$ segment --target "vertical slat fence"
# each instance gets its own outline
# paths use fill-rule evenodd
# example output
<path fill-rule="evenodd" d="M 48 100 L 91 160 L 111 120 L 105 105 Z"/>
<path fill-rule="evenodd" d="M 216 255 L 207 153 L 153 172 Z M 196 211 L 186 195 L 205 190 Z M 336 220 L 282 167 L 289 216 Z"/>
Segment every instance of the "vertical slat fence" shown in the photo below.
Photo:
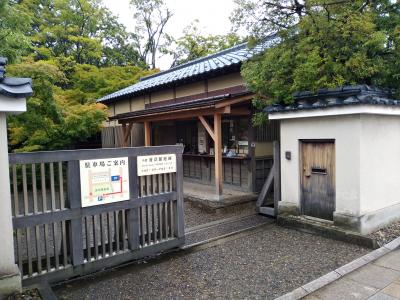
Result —
<path fill-rule="evenodd" d="M 184 238 L 182 181 L 182 176 L 182 146 L 164 146 L 157 147 L 66 151 L 10 154 L 10 169 L 14 228 L 15 234 L 15 256 L 25 284 L 31 284 L 42 280 L 55 281 L 85 274 L 131 260 L 149 256 L 183 245 Z M 91 207 L 82 207 L 80 197 L 81 189 L 80 185 L 79 160 L 106 159 L 113 157 L 129 157 L 130 200 Z M 177 158 L 177 172 L 137 177 L 137 156 L 157 154 L 175 154 Z"/>

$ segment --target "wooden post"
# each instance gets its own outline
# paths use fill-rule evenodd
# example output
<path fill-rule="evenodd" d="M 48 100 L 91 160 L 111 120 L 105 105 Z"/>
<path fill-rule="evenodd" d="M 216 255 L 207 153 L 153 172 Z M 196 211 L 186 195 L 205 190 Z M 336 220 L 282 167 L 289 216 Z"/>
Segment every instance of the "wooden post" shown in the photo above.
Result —
<path fill-rule="evenodd" d="M 273 147 L 274 167 L 273 165 L 274 171 L 274 213 L 276 217 L 278 214 L 278 210 L 279 202 L 281 199 L 281 190 L 280 169 L 280 148 L 279 141 L 274 141 L 273 143 Z"/>
<path fill-rule="evenodd" d="M 151 132 L 150 123 L 149 121 L 145 121 L 144 124 L 145 141 L 145 146 L 151 146 Z"/>
<path fill-rule="evenodd" d="M 127 143 L 125 138 L 127 130 L 126 129 L 126 125 L 124 122 L 122 125 L 122 133 L 123 131 L 122 137 L 123 135 L 122 141 L 122 145 L 120 146 L 124 147 L 127 147 Z"/>
<path fill-rule="evenodd" d="M 215 138 L 214 142 L 215 158 L 215 181 L 216 191 L 217 195 L 222 195 L 223 193 L 223 189 L 222 184 L 223 180 L 222 167 L 222 137 L 221 118 L 221 114 L 215 112 L 214 117 L 214 134 Z"/>

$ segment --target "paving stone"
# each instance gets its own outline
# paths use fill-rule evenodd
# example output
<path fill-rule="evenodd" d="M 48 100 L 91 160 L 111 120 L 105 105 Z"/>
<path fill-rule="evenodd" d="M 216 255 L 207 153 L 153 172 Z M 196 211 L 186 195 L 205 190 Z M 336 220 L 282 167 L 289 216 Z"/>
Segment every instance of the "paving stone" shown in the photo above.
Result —
<path fill-rule="evenodd" d="M 384 247 L 382 247 L 380 248 L 375 250 L 371 252 L 364 256 L 363 257 L 367 262 L 371 262 L 382 257 L 384 255 L 390 253 L 391 250 L 388 249 Z"/>
<path fill-rule="evenodd" d="M 400 249 L 396 250 L 395 250 L 388 254 L 383 257 L 380 258 L 373 263 L 376 265 L 377 265 L 400 271 Z"/>
<path fill-rule="evenodd" d="M 335 270 L 335 272 L 336 272 L 343 276 L 367 264 L 367 262 L 365 259 L 361 258 L 359 258 Z"/>
<path fill-rule="evenodd" d="M 314 293 L 312 296 L 317 297 L 322 300 L 330 300 L 334 299 L 336 300 L 367 299 L 376 293 L 378 289 L 365 285 L 360 284 L 360 283 L 343 278 Z M 307 300 L 312 298 L 305 297 Z"/>
<path fill-rule="evenodd" d="M 333 271 L 321 277 L 302 286 L 303 289 L 310 293 L 317 290 L 326 285 L 334 281 L 340 277 L 340 275 L 334 271 Z"/>
<path fill-rule="evenodd" d="M 397 238 L 389 243 L 385 245 L 384 246 L 384 247 L 389 249 L 392 250 L 393 250 L 399 247 L 400 245 L 400 237 Z"/>
<path fill-rule="evenodd" d="M 382 292 L 390 296 L 400 299 L 400 284 L 394 283 L 392 283 L 384 289 L 383 288 Z"/>
<path fill-rule="evenodd" d="M 381 289 L 387 286 L 397 278 L 400 276 L 400 272 L 396 271 L 380 266 L 372 264 L 368 264 L 368 265 L 357 270 L 349 274 L 345 279 L 350 279 L 362 284 Z"/>
<path fill-rule="evenodd" d="M 301 299 L 309 293 L 304 289 L 301 287 L 299 288 L 298 288 L 289 293 L 286 294 L 274 300 L 294 300 Z"/>
<path fill-rule="evenodd" d="M 394 298 L 394 297 L 388 295 L 381 292 L 379 292 L 374 295 L 371 297 L 367 299 L 370 300 L 398 300 L 398 298 Z"/>

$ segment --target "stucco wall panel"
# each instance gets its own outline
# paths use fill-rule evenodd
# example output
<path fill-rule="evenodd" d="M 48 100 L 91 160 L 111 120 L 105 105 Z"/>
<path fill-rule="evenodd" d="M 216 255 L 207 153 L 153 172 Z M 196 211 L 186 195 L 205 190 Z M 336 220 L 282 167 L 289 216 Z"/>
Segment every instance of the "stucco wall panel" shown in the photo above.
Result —
<path fill-rule="evenodd" d="M 164 90 L 153 92 L 151 94 L 151 103 L 159 102 L 162 101 L 169 100 L 174 98 L 174 94 L 173 89 L 164 89 Z"/>
<path fill-rule="evenodd" d="M 361 151 L 360 155 L 361 163 L 361 212 L 365 213 L 377 210 L 400 203 L 400 128 L 400 118 L 396 116 L 368 115 L 362 115 L 361 120 Z"/>
<path fill-rule="evenodd" d="M 118 114 L 130 112 L 130 100 L 128 99 L 124 100 L 121 100 L 115 103 L 115 114 Z"/>
<path fill-rule="evenodd" d="M 336 163 L 336 212 L 348 214 L 360 214 L 360 158 L 359 154 L 360 150 L 360 130 L 361 128 L 359 115 L 352 116 L 310 118 L 283 120 L 281 123 L 281 141 L 282 201 L 286 201 L 300 206 L 300 166 L 299 161 L 300 155 L 299 150 L 300 140 L 305 139 L 335 139 Z M 285 151 L 291 151 L 292 155 L 291 160 L 285 159 Z"/>
<path fill-rule="evenodd" d="M 208 90 L 211 91 L 222 89 L 235 86 L 241 85 L 245 84 L 239 72 L 236 73 L 234 73 L 217 77 L 209 79 L 208 82 Z"/>
<path fill-rule="evenodd" d="M 193 95 L 200 94 L 205 92 L 205 84 L 203 80 L 201 81 L 200 81 L 176 87 L 176 98 L 189 96 Z"/>

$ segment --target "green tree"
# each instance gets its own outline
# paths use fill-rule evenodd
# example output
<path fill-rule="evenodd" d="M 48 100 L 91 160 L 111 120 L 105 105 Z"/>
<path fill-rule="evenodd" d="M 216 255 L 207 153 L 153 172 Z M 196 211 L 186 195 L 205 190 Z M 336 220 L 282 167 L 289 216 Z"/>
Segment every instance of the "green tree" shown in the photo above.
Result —
<path fill-rule="evenodd" d="M 242 41 L 240 37 L 234 33 L 230 33 L 226 35 L 203 35 L 198 27 L 200 21 L 196 20 L 183 30 L 183 36 L 175 40 L 170 36 L 171 44 L 168 48 L 163 50 L 164 53 L 172 55 L 173 59 L 172 67 L 179 65 L 184 63 L 231 47 L 238 44 Z"/>
<path fill-rule="evenodd" d="M 351 84 L 371 84 L 400 90 L 399 76 L 400 40 L 399 36 L 400 28 L 399 16 L 400 4 L 387 0 L 376 1 L 360 0 L 327 1 L 323 0 L 303 1 L 263 1 L 256 5 L 249 5 L 250 0 L 240 0 L 241 8 L 245 10 L 241 16 L 235 15 L 238 26 L 245 24 L 245 16 L 258 16 L 259 22 L 255 21 L 252 27 L 248 28 L 257 39 L 263 34 L 276 33 L 279 38 L 278 42 L 264 53 L 243 66 L 242 73 L 249 89 L 256 93 L 255 107 L 262 109 L 268 104 L 279 102 L 291 103 L 293 92 L 305 90 L 315 91 L 321 88 L 329 88 Z M 255 116 L 256 124 L 266 119 L 262 112 Z"/>
<path fill-rule="evenodd" d="M 133 36 L 137 49 L 139 49 L 141 60 L 147 62 L 151 69 L 156 69 L 156 62 L 160 49 L 167 45 L 163 44 L 167 41 L 166 35 L 164 31 L 166 25 L 172 16 L 172 12 L 166 7 L 164 0 L 131 0 L 130 2 L 134 10 L 134 18 L 136 22 L 135 33 Z"/>
<path fill-rule="evenodd" d="M 73 147 L 78 141 L 84 141 L 100 130 L 102 121 L 106 120 L 106 109 L 104 105 L 88 102 L 83 104 L 67 100 L 63 90 L 56 85 L 61 85 L 66 79 L 63 73 L 53 63 L 42 61 L 36 62 L 28 60 L 8 67 L 8 74 L 15 76 L 23 76 L 33 78 L 34 95 L 27 100 L 27 112 L 16 116 L 10 116 L 9 119 L 10 142 L 12 151 L 29 151 L 46 150 L 67 149 Z"/>
<path fill-rule="evenodd" d="M 30 16 L 33 21 L 31 29 L 26 33 L 30 36 L 34 51 L 35 60 L 56 58 L 71 57 L 77 64 L 90 64 L 98 66 L 123 65 L 132 65 L 139 64 L 143 65 L 138 52 L 134 46 L 131 34 L 127 32 L 125 27 L 117 21 L 117 17 L 112 14 L 108 9 L 103 6 L 101 0 L 26 0 L 21 3 L 21 7 Z"/>
<path fill-rule="evenodd" d="M 30 25 L 30 19 L 28 15 L 21 10 L 19 5 L 15 4 L 11 5 L 9 0 L 0 0 L 0 56 L 7 57 L 9 62 L 13 62 L 17 60 L 29 47 L 29 40 L 24 34 Z"/>

